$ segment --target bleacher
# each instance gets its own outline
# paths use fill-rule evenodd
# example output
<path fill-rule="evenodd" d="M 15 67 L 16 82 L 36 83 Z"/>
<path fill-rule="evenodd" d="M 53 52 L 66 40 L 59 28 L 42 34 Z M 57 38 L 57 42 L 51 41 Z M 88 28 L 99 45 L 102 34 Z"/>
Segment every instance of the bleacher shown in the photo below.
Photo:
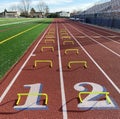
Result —
<path fill-rule="evenodd" d="M 111 16 L 112 15 L 111 17 L 113 17 L 114 14 L 112 14 L 113 13 L 115 13 L 117 16 L 117 12 L 119 17 L 120 9 L 120 0 L 112 0 L 104 3 L 98 4 L 97 4 L 90 8 L 85 11 L 84 14 L 87 14 L 85 15 L 90 14 L 100 14 L 98 13 L 106 14 L 107 17 L 109 13 L 110 14 L 111 12 Z"/>
<path fill-rule="evenodd" d="M 112 28 L 120 28 L 120 0 L 104 0 L 107 2 L 101 2 L 103 3 L 96 4 L 90 8 L 86 10 L 79 14 L 79 15 L 80 16 L 76 15 L 72 16 L 75 18 L 77 17 L 77 18 L 79 17 L 79 22 L 81 18 L 82 19 L 84 19 L 81 21 L 88 23 L 97 25 L 104 26 Z"/>
<path fill-rule="evenodd" d="M 104 12 L 108 9 L 109 9 L 110 5 L 110 2 L 108 2 L 101 4 L 97 4 L 90 8 L 85 11 L 85 14 L 92 14 Z"/>

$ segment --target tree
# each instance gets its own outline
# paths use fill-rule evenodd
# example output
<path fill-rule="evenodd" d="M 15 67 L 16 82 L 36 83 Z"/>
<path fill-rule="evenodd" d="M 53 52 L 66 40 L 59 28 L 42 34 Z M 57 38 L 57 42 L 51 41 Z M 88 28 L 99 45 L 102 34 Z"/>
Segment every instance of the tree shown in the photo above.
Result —
<path fill-rule="evenodd" d="M 28 17 L 31 3 L 31 0 L 21 0 L 20 7 L 19 8 L 22 13 L 22 15 Z"/>
<path fill-rule="evenodd" d="M 43 1 L 39 1 L 38 6 L 39 13 L 40 12 L 44 12 L 45 3 Z"/>
<path fill-rule="evenodd" d="M 45 11 L 45 16 L 48 16 L 49 10 L 48 4 L 47 6 L 46 4 Z"/>
<path fill-rule="evenodd" d="M 46 17 L 49 12 L 49 9 L 48 5 L 44 2 L 43 1 L 39 1 L 38 5 L 37 5 L 39 12 L 43 13 Z"/>
<path fill-rule="evenodd" d="M 60 18 L 59 14 L 57 13 L 52 13 L 48 15 L 48 18 Z"/>

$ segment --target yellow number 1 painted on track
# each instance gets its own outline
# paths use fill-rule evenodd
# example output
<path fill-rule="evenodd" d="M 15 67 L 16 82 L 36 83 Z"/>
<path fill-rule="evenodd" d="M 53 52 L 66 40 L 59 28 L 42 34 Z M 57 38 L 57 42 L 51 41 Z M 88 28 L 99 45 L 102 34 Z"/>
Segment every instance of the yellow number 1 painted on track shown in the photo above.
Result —
<path fill-rule="evenodd" d="M 42 84 L 38 83 L 39 84 L 24 85 L 25 88 L 30 88 L 30 89 L 29 93 L 18 93 L 18 100 L 16 104 L 16 106 L 14 106 L 14 109 L 17 110 L 47 110 L 48 109 L 47 105 L 48 101 L 48 95 L 44 93 L 40 93 L 42 92 Z M 20 100 L 22 96 L 27 96 L 27 98 L 24 104 L 23 105 L 19 105 Z M 40 100 L 41 96 L 45 96 L 46 97 L 45 101 L 45 105 L 40 105 Z"/>

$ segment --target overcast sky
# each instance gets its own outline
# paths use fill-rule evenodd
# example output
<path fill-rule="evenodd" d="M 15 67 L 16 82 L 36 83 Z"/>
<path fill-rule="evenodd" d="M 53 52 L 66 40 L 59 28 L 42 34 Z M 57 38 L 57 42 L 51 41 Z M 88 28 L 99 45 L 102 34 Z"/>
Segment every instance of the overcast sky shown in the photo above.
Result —
<path fill-rule="evenodd" d="M 42 0 L 45 2 L 46 2 L 50 9 L 50 12 L 62 11 L 67 11 L 72 12 L 74 10 L 84 10 L 101 1 L 110 1 L 108 0 Z M 5 7 L 8 11 L 10 8 L 10 7 L 14 5 L 14 6 L 17 5 L 18 5 L 18 3 L 22 0 L 0 0 L 0 12 L 4 11 Z M 32 5 L 35 5 L 39 2 L 37 1 L 41 1 L 41 0 L 32 0 Z M 35 6 L 31 6 L 33 7 Z"/>

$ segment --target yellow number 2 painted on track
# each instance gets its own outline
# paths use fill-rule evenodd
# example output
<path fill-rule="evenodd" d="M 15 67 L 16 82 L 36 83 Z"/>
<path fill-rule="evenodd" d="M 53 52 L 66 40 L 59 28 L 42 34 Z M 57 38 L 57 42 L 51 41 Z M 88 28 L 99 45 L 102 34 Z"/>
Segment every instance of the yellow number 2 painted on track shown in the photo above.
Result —
<path fill-rule="evenodd" d="M 81 110 L 90 110 L 99 109 L 97 110 L 112 109 L 110 108 L 114 109 L 117 109 L 118 107 L 116 103 L 114 103 L 114 101 L 110 98 L 108 94 L 110 93 L 105 91 L 107 90 L 102 86 L 96 83 L 88 82 L 80 82 L 82 83 L 78 83 L 74 85 L 74 89 L 78 91 L 79 91 L 78 95 L 80 102 L 78 105 L 78 108 Z M 88 86 L 92 87 L 92 91 L 91 92 L 87 90 L 89 89 L 86 88 L 86 86 Z M 84 97 L 83 94 L 86 95 L 87 93 L 87 97 L 84 98 L 82 98 L 82 96 Z M 82 95 L 80 95 L 80 91 L 81 93 Z M 105 98 L 102 97 L 104 96 Z"/>

